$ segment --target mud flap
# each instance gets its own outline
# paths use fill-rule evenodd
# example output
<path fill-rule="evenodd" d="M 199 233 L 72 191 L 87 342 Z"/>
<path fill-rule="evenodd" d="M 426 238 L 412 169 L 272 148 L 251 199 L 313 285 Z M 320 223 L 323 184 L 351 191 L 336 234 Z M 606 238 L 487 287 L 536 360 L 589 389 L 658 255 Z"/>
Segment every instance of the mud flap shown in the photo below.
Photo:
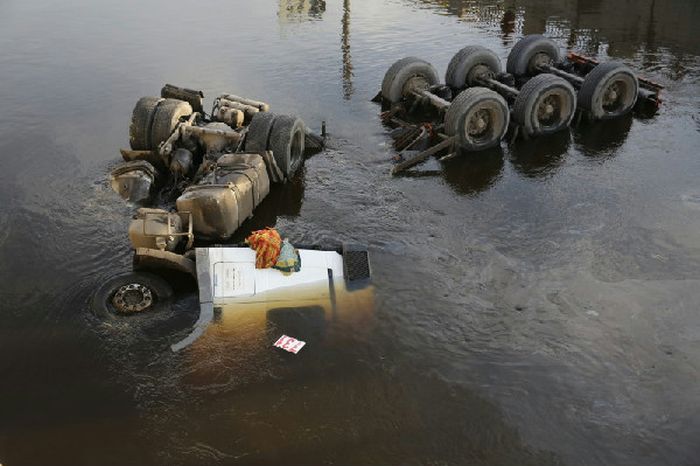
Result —
<path fill-rule="evenodd" d="M 190 345 L 201 336 L 212 321 L 214 316 L 213 295 L 211 288 L 211 279 L 209 269 L 209 250 L 206 248 L 198 248 L 196 251 L 196 263 L 197 279 L 199 286 L 200 314 L 189 335 L 178 342 L 171 345 L 172 352 L 178 352 Z"/>
<path fill-rule="evenodd" d="M 344 243 L 342 249 L 344 276 L 348 290 L 355 290 L 363 288 L 368 285 L 371 279 L 371 269 L 367 247 L 363 245 L 352 243 Z"/>

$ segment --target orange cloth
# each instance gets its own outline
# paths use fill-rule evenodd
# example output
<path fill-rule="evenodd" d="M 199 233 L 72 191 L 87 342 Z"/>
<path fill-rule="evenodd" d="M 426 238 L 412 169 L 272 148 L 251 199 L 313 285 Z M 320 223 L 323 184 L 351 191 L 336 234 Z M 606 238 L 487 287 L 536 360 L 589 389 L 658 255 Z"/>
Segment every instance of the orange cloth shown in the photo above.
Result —
<path fill-rule="evenodd" d="M 256 251 L 256 268 L 260 269 L 271 268 L 277 261 L 281 251 L 282 240 L 278 232 L 274 228 L 265 228 L 267 229 L 254 231 L 246 240 L 250 247 Z"/>

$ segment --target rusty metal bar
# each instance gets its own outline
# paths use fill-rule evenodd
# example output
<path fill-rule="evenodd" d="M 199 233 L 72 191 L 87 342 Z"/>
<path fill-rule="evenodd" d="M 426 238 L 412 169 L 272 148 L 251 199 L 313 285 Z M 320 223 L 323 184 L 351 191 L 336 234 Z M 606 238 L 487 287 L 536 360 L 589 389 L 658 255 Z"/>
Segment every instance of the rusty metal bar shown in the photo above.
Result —
<path fill-rule="evenodd" d="M 451 137 L 418 154 L 410 159 L 395 165 L 391 171 L 391 175 L 395 175 L 424 161 L 433 155 L 453 145 L 454 141 L 454 137 Z"/>
<path fill-rule="evenodd" d="M 596 67 L 599 63 L 599 61 L 589 57 L 573 52 L 569 52 L 566 57 L 571 61 L 575 63 L 582 64 L 588 64 Z M 657 93 L 665 87 L 660 84 L 643 77 L 637 76 L 638 81 L 651 88 L 657 92 L 652 92 L 652 96 Z"/>

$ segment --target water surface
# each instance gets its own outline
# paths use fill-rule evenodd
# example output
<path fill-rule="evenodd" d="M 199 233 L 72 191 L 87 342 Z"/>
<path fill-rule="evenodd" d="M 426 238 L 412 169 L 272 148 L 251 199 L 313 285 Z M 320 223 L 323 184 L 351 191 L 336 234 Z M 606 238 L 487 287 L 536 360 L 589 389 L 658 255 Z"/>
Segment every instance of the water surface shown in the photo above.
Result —
<path fill-rule="evenodd" d="M 316 0 L 179 2 L 8 0 L 0 2 L 0 281 L 0 462 L 6 466 L 58 464 L 276 464 L 693 465 L 700 454 L 700 323 L 700 186 L 700 45 L 696 32 L 700 8 L 693 0 L 526 0 L 518 1 Z M 173 356 L 166 348 L 197 314 L 196 295 L 184 289 L 176 311 L 135 322 L 103 323 L 88 313 L 90 293 L 107 278 L 131 269 L 126 229 L 133 209 L 111 192 L 105 178 L 128 142 L 128 120 L 137 97 L 156 94 L 164 82 L 203 89 L 209 98 L 226 91 L 269 101 L 276 112 L 296 112 L 314 129 L 327 120 L 331 147 L 310 159 L 294 183 L 272 194 L 246 229 L 274 224 L 297 244 L 351 239 L 371 245 L 376 291 L 372 323 L 331 329 L 334 337 L 291 358 L 232 339 L 209 339 L 205 349 Z M 422 56 L 443 72 L 452 55 L 467 43 L 488 46 L 505 60 L 514 42 L 527 33 L 546 33 L 566 47 L 604 59 L 617 58 L 667 87 L 658 115 L 583 126 L 557 135 L 443 163 L 431 160 L 413 177 L 389 178 L 390 141 L 372 99 L 389 64 L 406 55 Z"/>

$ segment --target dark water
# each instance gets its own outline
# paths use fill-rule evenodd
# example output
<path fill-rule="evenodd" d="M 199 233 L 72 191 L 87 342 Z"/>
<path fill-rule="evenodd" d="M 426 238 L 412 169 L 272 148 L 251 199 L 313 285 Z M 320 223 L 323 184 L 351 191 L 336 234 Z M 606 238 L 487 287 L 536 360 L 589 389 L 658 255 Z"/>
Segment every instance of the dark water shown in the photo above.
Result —
<path fill-rule="evenodd" d="M 697 37 L 700 6 L 693 0 L 345 1 L 180 2 L 0 0 L 0 384 L 0 462 L 4 465 L 199 464 L 516 465 L 700 465 L 700 157 L 700 41 Z M 128 118 L 138 96 L 156 94 L 164 82 L 204 89 L 209 97 L 228 91 L 269 101 L 277 112 L 298 112 L 312 128 L 327 119 L 332 148 L 308 160 L 296 183 L 273 194 L 250 225 L 274 224 L 298 244 L 333 239 L 367 241 L 372 247 L 376 292 L 372 324 L 334 329 L 336 337 L 293 358 L 216 338 L 203 349 L 173 356 L 166 347 L 196 316 L 196 296 L 183 289 L 180 309 L 139 322 L 105 324 L 89 316 L 89 293 L 107 278 L 131 268 L 126 228 L 132 210 L 108 188 L 104 175 L 119 159 L 118 149 L 127 145 Z M 466 44 L 485 44 L 504 58 L 521 34 L 543 32 L 569 47 L 603 58 L 616 57 L 666 86 L 663 107 L 655 117 L 582 126 L 559 135 L 446 162 L 429 161 L 414 177 L 389 178 L 390 143 L 371 100 L 389 63 L 408 54 L 427 58 L 442 72 L 454 52 Z"/>

